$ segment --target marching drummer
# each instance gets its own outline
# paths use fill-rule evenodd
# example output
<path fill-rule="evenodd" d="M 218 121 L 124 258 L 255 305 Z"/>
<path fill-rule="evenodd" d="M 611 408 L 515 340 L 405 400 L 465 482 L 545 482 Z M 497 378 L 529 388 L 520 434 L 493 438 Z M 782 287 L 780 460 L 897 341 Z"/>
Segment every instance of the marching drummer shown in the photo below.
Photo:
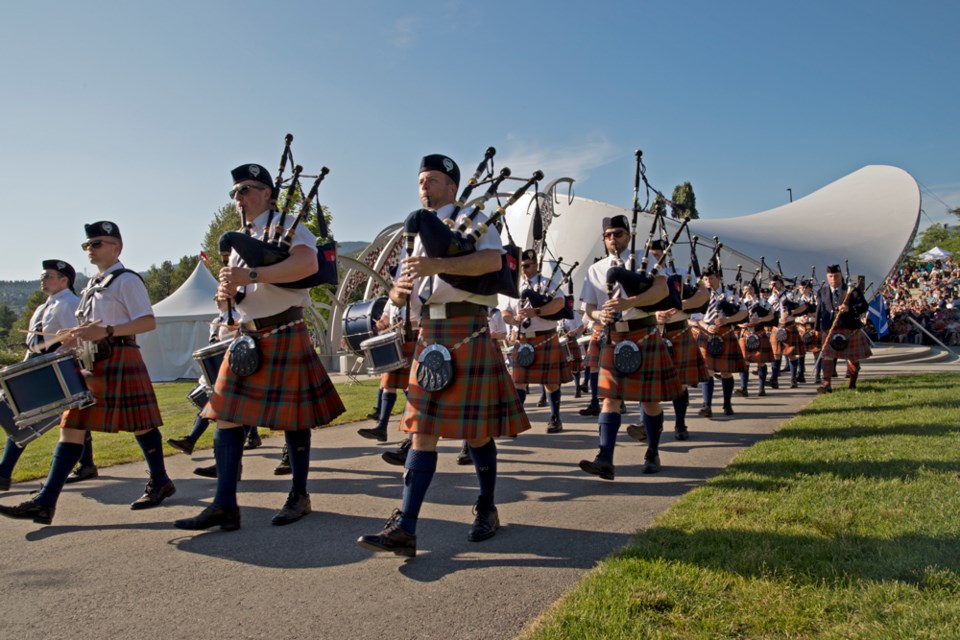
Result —
<path fill-rule="evenodd" d="M 81 459 L 86 431 L 114 432 L 133 431 L 144 456 L 150 475 L 144 494 L 130 505 L 133 510 L 156 507 L 177 491 L 165 470 L 159 427 L 162 422 L 153 388 L 134 336 L 154 330 L 156 322 L 146 288 L 138 273 L 124 268 L 119 258 L 124 246 L 118 225 L 108 220 L 85 225 L 87 240 L 80 245 L 100 272 L 88 284 L 82 293 L 77 314 L 80 326 L 65 333 L 71 338 L 77 338 L 86 355 L 82 358 L 91 375 L 85 379 L 96 403 L 91 407 L 70 409 L 62 416 L 60 440 L 55 449 L 48 477 L 39 493 L 32 499 L 15 506 L 0 506 L 0 514 L 13 518 L 30 519 L 42 524 L 51 524 L 60 492 L 73 466 Z"/>
<path fill-rule="evenodd" d="M 62 260 L 50 259 L 43 261 L 40 288 L 49 298 L 35 309 L 28 324 L 30 332 L 25 339 L 26 353 L 24 360 L 69 348 L 62 342 L 53 342 L 46 344 L 45 338 L 64 330 L 77 326 L 76 311 L 80 300 L 74 289 L 76 270 L 68 263 Z M 24 449 L 8 437 L 0 464 L 0 490 L 9 490 L 14 468 Z M 67 483 L 80 481 L 98 476 L 98 471 L 93 461 L 92 442 L 88 431 L 84 443 L 84 451 L 79 464 L 67 478 Z"/>

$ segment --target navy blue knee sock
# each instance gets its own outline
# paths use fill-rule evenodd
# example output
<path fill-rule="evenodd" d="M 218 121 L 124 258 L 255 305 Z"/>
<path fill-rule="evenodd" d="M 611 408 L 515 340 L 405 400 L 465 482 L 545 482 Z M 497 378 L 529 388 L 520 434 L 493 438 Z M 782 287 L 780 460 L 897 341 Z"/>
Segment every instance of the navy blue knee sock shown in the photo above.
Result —
<path fill-rule="evenodd" d="M 415 535 L 420 509 L 436 470 L 438 456 L 436 451 L 422 451 L 410 449 L 405 464 L 404 485 L 399 525 L 404 531 Z"/>
<path fill-rule="evenodd" d="M 382 403 L 382 398 L 384 391 L 382 387 L 378 389 L 377 399 L 375 406 L 373 410 L 374 413 L 379 413 L 381 409 Z"/>
<path fill-rule="evenodd" d="M 387 428 L 391 414 L 395 405 L 397 398 L 396 392 L 386 392 L 382 394 L 380 417 L 376 429 L 385 432 Z"/>
<path fill-rule="evenodd" d="M 39 493 L 33 500 L 38 504 L 48 507 L 55 507 L 62 489 L 68 476 L 81 457 L 83 449 L 83 444 L 59 442 L 55 448 L 48 477 Z"/>
<path fill-rule="evenodd" d="M 233 428 L 223 429 L 217 428 L 214 433 L 214 452 L 217 470 L 217 486 L 213 504 L 225 509 L 234 509 L 238 507 L 236 496 L 245 439 L 245 428 Z"/>
<path fill-rule="evenodd" d="M 765 391 L 765 387 L 767 378 L 768 370 L 766 364 L 759 364 L 758 367 L 759 391 Z"/>
<path fill-rule="evenodd" d="M 95 466 L 93 455 L 92 435 L 90 431 L 87 431 L 84 440 L 84 450 L 81 456 L 79 463 L 84 466 Z"/>
<path fill-rule="evenodd" d="M 746 390 L 748 387 L 749 375 L 748 371 L 740 372 L 741 389 Z"/>
<path fill-rule="evenodd" d="M 24 449 L 16 445 L 12 439 L 8 438 L 5 447 L 2 458 L 0 461 L 0 477 L 11 479 L 14 468 L 21 456 Z"/>
<path fill-rule="evenodd" d="M 194 445 L 207 429 L 211 421 L 198 414 L 196 418 L 192 429 L 190 433 L 187 437 Z"/>
<path fill-rule="evenodd" d="M 598 395 L 598 388 L 599 372 L 592 372 L 589 377 L 591 393 L 591 404 L 599 404 Z"/>
<path fill-rule="evenodd" d="M 525 402 L 527 391 L 524 389 L 517 388 L 517 393 L 521 404 L 522 406 Z"/>
<path fill-rule="evenodd" d="M 686 429 L 685 418 L 689 404 L 689 392 L 685 387 L 683 393 L 672 401 L 675 412 L 675 429 L 681 431 Z"/>
<path fill-rule="evenodd" d="M 723 377 L 721 380 L 723 400 L 723 406 L 727 408 L 731 406 L 733 392 L 735 384 L 733 377 Z"/>
<path fill-rule="evenodd" d="M 788 364 L 792 381 L 796 380 L 797 376 L 797 360 L 787 360 Z"/>
<path fill-rule="evenodd" d="M 771 382 L 776 382 L 778 383 L 782 365 L 781 362 L 781 358 L 777 357 L 772 363 L 771 370 Z"/>
<path fill-rule="evenodd" d="M 574 376 L 574 380 L 577 388 L 579 388 L 581 384 L 581 376 L 580 372 L 578 372 L 573 374 Z"/>
<path fill-rule="evenodd" d="M 486 444 L 480 447 L 470 447 L 469 451 L 474 464 L 479 483 L 479 507 L 489 509 L 494 505 L 494 497 L 497 473 L 497 448 L 492 437 Z"/>
<path fill-rule="evenodd" d="M 311 437 L 311 429 L 303 429 L 301 430 L 293 430 L 284 432 L 292 474 L 292 490 L 299 495 L 307 495 L 307 477 L 309 472 Z"/>
<path fill-rule="evenodd" d="M 605 412 L 600 414 L 598 419 L 599 429 L 599 442 L 600 452 L 599 457 L 607 461 L 612 463 L 617 434 L 621 425 L 621 414 L 617 412 Z"/>
<path fill-rule="evenodd" d="M 647 437 L 647 449 L 657 454 L 659 445 L 661 434 L 663 428 L 664 416 L 662 412 L 655 416 L 651 416 L 645 412 L 643 414 L 643 422 Z"/>
<path fill-rule="evenodd" d="M 712 403 L 715 385 L 715 380 L 711 375 L 707 381 L 700 384 L 703 401 L 703 405 L 706 407 L 712 407 Z"/>
<path fill-rule="evenodd" d="M 142 451 L 149 470 L 149 474 L 151 479 L 157 487 L 167 484 L 170 480 L 166 472 L 162 448 L 162 438 L 159 428 L 154 428 L 144 434 L 135 436 L 136 440 Z"/>
<path fill-rule="evenodd" d="M 558 389 L 553 391 L 549 393 L 547 397 L 550 410 L 552 416 L 559 417 L 560 404 L 561 396 L 561 391 L 558 387 Z"/>

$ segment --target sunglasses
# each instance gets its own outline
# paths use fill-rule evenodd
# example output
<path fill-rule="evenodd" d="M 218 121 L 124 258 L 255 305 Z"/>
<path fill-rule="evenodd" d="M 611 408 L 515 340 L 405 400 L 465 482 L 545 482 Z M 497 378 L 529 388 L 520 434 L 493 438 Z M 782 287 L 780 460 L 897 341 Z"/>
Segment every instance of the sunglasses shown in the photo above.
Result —
<path fill-rule="evenodd" d="M 524 268 L 534 267 L 535 265 L 535 263 L 527 262 L 523 263 L 520 265 Z"/>
<path fill-rule="evenodd" d="M 261 191 L 266 189 L 266 186 L 252 185 L 243 185 L 229 191 L 229 196 L 234 200 L 238 195 L 243 196 L 247 194 L 250 190 L 256 190 Z"/>
<path fill-rule="evenodd" d="M 627 232 L 622 230 L 618 230 L 614 231 L 606 232 L 603 235 L 604 238 L 621 238 L 627 235 Z"/>
<path fill-rule="evenodd" d="M 93 240 L 81 243 L 81 249 L 85 251 L 91 248 L 95 249 L 99 249 L 103 244 L 119 244 L 115 242 L 110 242 L 102 240 Z"/>

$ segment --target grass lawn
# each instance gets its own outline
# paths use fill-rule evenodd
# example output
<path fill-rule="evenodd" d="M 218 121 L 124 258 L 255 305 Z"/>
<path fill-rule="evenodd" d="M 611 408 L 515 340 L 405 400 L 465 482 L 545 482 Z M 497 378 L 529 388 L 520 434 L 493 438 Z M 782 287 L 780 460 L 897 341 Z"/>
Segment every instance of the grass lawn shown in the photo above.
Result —
<path fill-rule="evenodd" d="M 870 638 L 960 638 L 960 375 L 929 375 L 861 381 L 858 391 L 821 396 L 770 438 L 741 453 L 725 471 L 683 498 L 618 553 L 606 560 L 521 636 L 526 640 L 553 638 Z"/>
<path fill-rule="evenodd" d="M 164 439 L 184 436 L 191 431 L 197 412 L 195 405 L 185 395 L 194 387 L 196 383 L 178 382 L 154 384 L 164 424 L 161 430 Z M 54 429 L 27 446 L 13 473 L 14 482 L 46 477 L 49 467 L 53 449 L 58 439 L 58 429 Z M 142 454 L 132 434 L 127 433 L 111 434 L 93 433 L 95 460 L 98 466 L 108 466 L 142 459 Z M 336 387 L 347 410 L 331 424 L 340 424 L 364 419 L 375 404 L 379 380 L 373 379 L 353 384 L 343 383 Z M 212 447 L 213 430 L 212 425 L 196 445 L 198 449 Z M 405 403 L 404 395 L 400 394 L 393 414 L 401 413 Z M 178 452 L 165 444 L 165 453 L 169 455 Z"/>

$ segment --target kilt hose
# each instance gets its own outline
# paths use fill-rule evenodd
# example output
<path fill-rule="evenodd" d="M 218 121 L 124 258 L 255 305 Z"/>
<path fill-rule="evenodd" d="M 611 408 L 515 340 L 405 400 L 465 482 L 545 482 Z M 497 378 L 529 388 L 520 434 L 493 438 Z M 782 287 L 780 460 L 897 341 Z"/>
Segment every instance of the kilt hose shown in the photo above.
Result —
<path fill-rule="evenodd" d="M 111 433 L 122 431 L 132 432 L 147 430 L 163 425 L 150 377 L 137 346 L 115 345 L 110 357 L 94 364 L 92 375 L 84 378 L 95 401 L 93 406 L 83 409 L 69 409 L 62 414 L 60 427 Z"/>
<path fill-rule="evenodd" d="M 602 327 L 595 327 L 592 332 L 591 339 L 586 350 L 586 355 L 584 359 L 584 368 L 591 368 L 591 372 L 599 372 L 601 345 L 600 347 L 599 339 L 603 332 Z"/>
<path fill-rule="evenodd" d="M 789 360 L 796 359 L 803 355 L 802 346 L 799 331 L 795 323 L 790 323 L 782 326 L 776 326 L 771 329 L 769 341 L 773 351 L 774 359 L 784 356 Z M 777 339 L 777 333 L 780 328 L 787 330 L 787 341 L 781 344 Z"/>
<path fill-rule="evenodd" d="M 406 390 L 408 385 L 408 381 L 410 376 L 410 363 L 412 363 L 417 342 L 415 336 L 411 339 L 404 341 L 402 348 L 403 355 L 407 362 L 407 365 L 398 369 L 383 374 L 383 388 Z"/>
<path fill-rule="evenodd" d="M 341 400 L 311 344 L 305 325 L 301 322 L 271 335 L 269 329 L 260 332 L 264 336 L 258 340 L 263 357 L 260 367 L 254 374 L 243 377 L 235 375 L 229 368 L 230 353 L 226 353 L 212 394 L 207 405 L 201 413 L 202 417 L 236 424 L 260 426 L 283 431 L 308 429 L 327 424 L 345 411 Z"/>
<path fill-rule="evenodd" d="M 576 338 L 568 338 L 568 343 L 572 357 L 572 359 L 568 361 L 568 365 L 572 374 L 580 373 L 583 369 L 583 356 L 580 345 L 576 340 Z"/>
<path fill-rule="evenodd" d="M 663 338 L 670 341 L 672 345 L 671 353 L 672 359 L 676 368 L 676 372 L 681 384 L 688 386 L 694 386 L 706 380 L 708 375 L 702 356 L 689 327 L 674 331 L 664 332 Z"/>
<path fill-rule="evenodd" d="M 872 351 L 866 338 L 861 329 L 845 329 L 835 328 L 833 334 L 839 333 L 847 337 L 849 341 L 847 347 L 841 351 L 836 350 L 829 344 L 822 345 L 822 359 L 829 360 L 835 360 L 839 358 L 854 362 L 859 362 L 872 356 Z"/>
<path fill-rule="evenodd" d="M 532 383 L 556 386 L 571 382 L 573 377 L 569 364 L 564 353 L 560 348 L 558 336 L 555 331 L 548 335 L 531 337 L 520 336 L 514 348 L 514 366 L 512 376 L 516 385 L 520 386 Z M 535 354 L 534 361 L 529 367 L 524 367 L 519 364 L 516 355 L 518 348 L 525 343 L 533 345 Z"/>
<path fill-rule="evenodd" d="M 408 385 L 408 399 L 400 421 L 400 430 L 412 433 L 420 433 L 455 439 L 473 439 L 487 437 L 511 436 L 532 428 L 520 402 L 514 384 L 507 372 L 502 353 L 497 343 L 485 332 L 473 339 L 469 336 L 486 328 L 488 324 L 487 317 L 478 315 L 437 320 L 422 319 L 416 355 L 429 345 L 440 344 L 450 350 L 454 373 L 453 382 L 440 392 L 427 392 L 417 383 L 416 375 L 419 364 L 414 357 Z M 454 350 L 456 344 L 469 338 L 467 342 Z"/>
<path fill-rule="evenodd" d="M 799 330 L 803 347 L 805 353 L 809 353 L 816 354 L 820 352 L 821 348 L 820 342 L 821 338 L 820 333 L 811 326 L 805 325 L 799 325 Z"/>
<path fill-rule="evenodd" d="M 746 362 L 751 363 L 761 364 L 773 362 L 775 358 L 772 347 L 768 331 L 762 328 L 758 330 L 746 328 L 741 331 L 739 341 L 741 352 Z M 746 343 L 748 336 L 755 333 L 759 340 L 759 347 L 755 350 L 749 350 Z"/>
<path fill-rule="evenodd" d="M 677 375 L 676 368 L 655 325 L 624 333 L 612 332 L 611 341 L 605 344 L 602 351 L 598 387 L 598 397 L 613 400 L 621 399 L 627 401 L 654 402 L 671 401 L 683 393 L 684 387 Z M 641 358 L 640 368 L 632 374 L 627 375 L 617 372 L 614 367 L 614 352 L 617 343 L 624 340 L 632 340 L 640 348 Z"/>
<path fill-rule="evenodd" d="M 699 347 L 708 371 L 723 373 L 738 373 L 748 370 L 745 362 L 734 330 L 728 330 L 724 333 L 718 335 L 723 341 L 722 353 L 716 357 L 709 354 L 707 350 L 707 341 L 713 336 L 708 331 L 700 330 L 697 338 Z"/>

